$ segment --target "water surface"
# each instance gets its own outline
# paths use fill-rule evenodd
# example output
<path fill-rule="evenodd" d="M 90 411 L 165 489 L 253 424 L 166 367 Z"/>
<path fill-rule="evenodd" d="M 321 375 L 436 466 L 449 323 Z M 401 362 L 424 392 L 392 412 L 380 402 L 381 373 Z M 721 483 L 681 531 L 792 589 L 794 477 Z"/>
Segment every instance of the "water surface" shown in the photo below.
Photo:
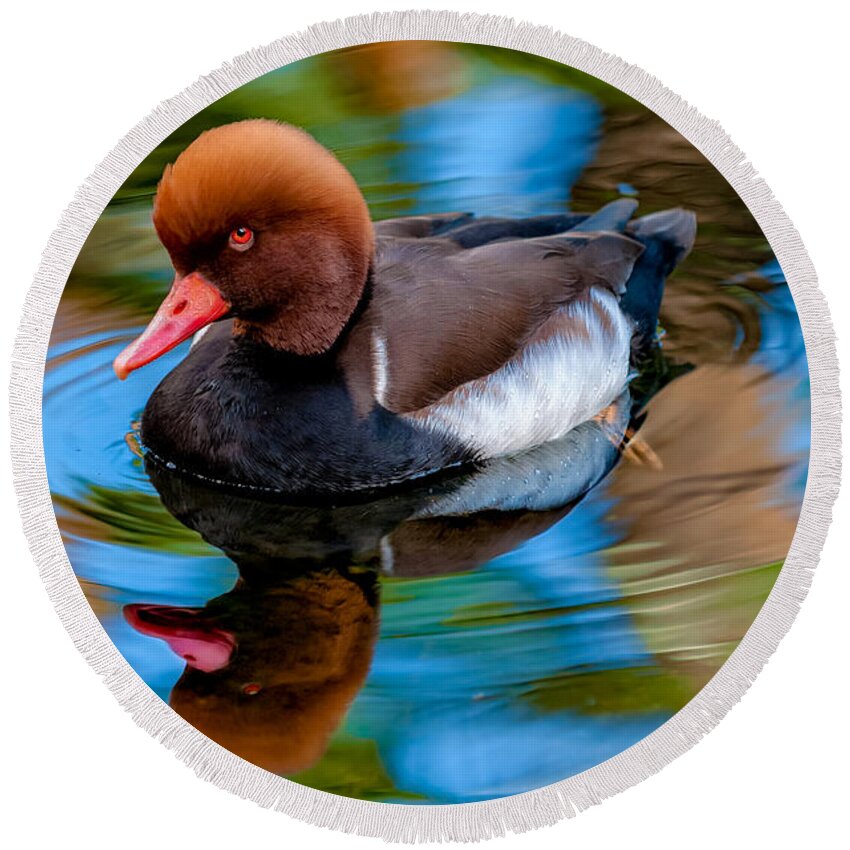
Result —
<path fill-rule="evenodd" d="M 416 803 L 473 801 L 526 791 L 576 774 L 624 750 L 665 722 L 700 690 L 734 650 L 767 597 L 790 544 L 804 492 L 809 448 L 808 374 L 800 326 L 783 274 L 759 228 L 730 187 L 701 155 L 658 117 L 595 79 L 534 57 L 503 50 L 421 42 L 370 46 L 309 59 L 263 77 L 196 115 L 143 162 L 105 210 L 73 269 L 54 326 L 45 378 L 44 439 L 50 485 L 65 546 L 87 598 L 117 648 L 155 692 L 202 730 L 253 762 L 322 790 L 367 799 Z M 471 475 L 355 506 L 284 506 L 206 490 L 144 465 L 134 441 L 134 425 L 151 390 L 186 353 L 184 345 L 120 384 L 111 371 L 112 358 L 143 327 L 170 284 L 172 271 L 149 222 L 152 197 L 161 169 L 204 128 L 253 115 L 299 123 L 336 151 L 362 186 L 375 218 L 456 210 L 521 216 L 565 210 L 590 211 L 621 195 L 637 197 L 642 214 L 679 205 L 698 213 L 696 249 L 669 280 L 661 313 L 662 345 L 618 415 L 638 417 L 640 442 L 623 456 L 598 428 L 588 427 L 561 446 L 492 470 L 485 483 Z M 579 481 L 594 485 L 581 499 L 572 498 Z M 485 486 L 495 502 L 479 504 Z"/>

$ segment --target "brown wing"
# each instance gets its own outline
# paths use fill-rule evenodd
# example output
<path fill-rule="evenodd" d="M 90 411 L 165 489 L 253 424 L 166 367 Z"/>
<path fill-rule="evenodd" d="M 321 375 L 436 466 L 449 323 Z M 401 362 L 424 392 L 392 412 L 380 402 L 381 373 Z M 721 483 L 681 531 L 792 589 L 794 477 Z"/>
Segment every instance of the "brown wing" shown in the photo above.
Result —
<path fill-rule="evenodd" d="M 567 233 L 561 235 L 497 242 L 466 250 L 447 239 L 379 238 L 371 303 L 352 334 L 341 360 L 359 407 L 367 394 L 395 413 L 407 413 L 433 403 L 459 385 L 491 373 L 510 360 L 548 316 L 593 286 L 603 286 L 620 294 L 643 247 L 636 240 L 613 233 Z"/>
<path fill-rule="evenodd" d="M 471 220 L 474 216 L 470 213 L 461 212 L 430 215 L 412 216 L 382 220 L 373 224 L 376 237 L 417 238 L 424 238 L 432 236 L 446 229 L 450 229 Z"/>

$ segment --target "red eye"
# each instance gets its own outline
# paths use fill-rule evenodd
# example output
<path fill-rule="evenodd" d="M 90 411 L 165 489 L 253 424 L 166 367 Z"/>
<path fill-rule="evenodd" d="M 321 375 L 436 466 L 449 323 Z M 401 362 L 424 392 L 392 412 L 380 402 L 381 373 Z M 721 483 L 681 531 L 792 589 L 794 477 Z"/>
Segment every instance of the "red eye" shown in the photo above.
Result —
<path fill-rule="evenodd" d="M 252 683 L 245 684 L 242 688 L 242 693 L 250 696 L 255 695 L 262 690 L 262 685 L 253 681 Z"/>
<path fill-rule="evenodd" d="M 232 248 L 242 251 L 247 250 L 254 243 L 254 232 L 249 228 L 241 226 L 230 231 L 229 243 Z"/>

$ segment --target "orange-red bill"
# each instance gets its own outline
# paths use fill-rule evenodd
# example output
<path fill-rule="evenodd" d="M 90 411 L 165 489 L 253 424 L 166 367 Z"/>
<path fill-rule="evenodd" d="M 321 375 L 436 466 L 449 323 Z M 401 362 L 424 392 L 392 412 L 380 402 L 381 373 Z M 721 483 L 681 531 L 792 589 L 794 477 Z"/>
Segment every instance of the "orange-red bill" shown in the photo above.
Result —
<path fill-rule="evenodd" d="M 221 318 L 229 311 L 230 306 L 213 284 L 196 271 L 183 277 L 176 277 L 169 293 L 142 334 L 119 354 L 114 361 L 113 368 L 119 379 L 123 380 L 133 371 L 151 362 L 166 353 L 204 327 Z"/>

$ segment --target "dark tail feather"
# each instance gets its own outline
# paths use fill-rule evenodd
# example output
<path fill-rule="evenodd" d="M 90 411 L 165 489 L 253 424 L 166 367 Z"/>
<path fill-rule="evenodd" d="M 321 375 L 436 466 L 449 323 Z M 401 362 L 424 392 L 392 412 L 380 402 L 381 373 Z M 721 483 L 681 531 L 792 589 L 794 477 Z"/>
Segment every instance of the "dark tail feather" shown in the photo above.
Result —
<path fill-rule="evenodd" d="M 601 231 L 624 232 L 627 224 L 638 206 L 638 202 L 633 199 L 620 199 L 609 203 L 574 227 L 571 232 L 586 232 Z"/>
<path fill-rule="evenodd" d="M 644 345 L 654 338 L 666 278 L 689 253 L 693 245 L 696 233 L 696 217 L 694 213 L 680 209 L 673 209 L 647 215 L 632 222 L 627 229 L 627 234 L 641 242 L 645 249 L 636 262 L 621 302 L 622 309 L 634 319 L 637 325 L 638 343 Z"/>

